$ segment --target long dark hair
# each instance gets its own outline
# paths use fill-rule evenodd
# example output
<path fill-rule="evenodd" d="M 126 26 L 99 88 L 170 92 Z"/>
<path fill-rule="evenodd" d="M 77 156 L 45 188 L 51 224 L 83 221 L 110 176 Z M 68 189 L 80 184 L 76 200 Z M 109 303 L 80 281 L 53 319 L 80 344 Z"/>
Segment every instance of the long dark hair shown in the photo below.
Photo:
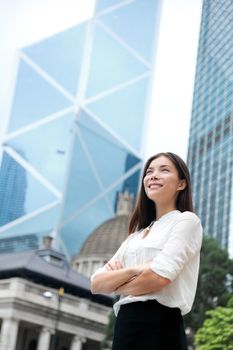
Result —
<path fill-rule="evenodd" d="M 159 153 L 149 158 L 145 165 L 143 172 L 141 183 L 141 188 L 139 194 L 137 203 L 133 213 L 130 220 L 129 227 L 129 233 L 139 230 L 148 226 L 156 217 L 156 210 L 154 202 L 148 198 L 145 192 L 143 181 L 146 174 L 147 169 L 152 161 L 157 158 L 163 156 L 168 158 L 175 166 L 178 172 L 179 179 L 181 180 L 186 179 L 186 186 L 183 190 L 179 191 L 176 202 L 176 208 L 182 212 L 187 211 L 195 212 L 194 211 L 192 196 L 190 176 L 188 168 L 185 162 L 177 155 L 168 151 L 163 153 Z"/>

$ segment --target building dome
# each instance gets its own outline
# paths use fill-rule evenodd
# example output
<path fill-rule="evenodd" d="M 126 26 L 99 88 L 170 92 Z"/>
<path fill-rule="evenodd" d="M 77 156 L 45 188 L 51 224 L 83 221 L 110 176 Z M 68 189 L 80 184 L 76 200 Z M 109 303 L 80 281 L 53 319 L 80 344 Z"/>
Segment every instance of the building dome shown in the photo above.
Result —
<path fill-rule="evenodd" d="M 104 255 L 106 258 L 107 254 L 110 258 L 114 254 L 121 244 L 126 238 L 128 234 L 128 215 L 120 215 L 108 220 L 98 227 L 88 238 L 81 249 L 78 257 L 93 257 L 93 256 L 102 258 Z"/>
<path fill-rule="evenodd" d="M 87 239 L 81 249 L 78 255 L 73 259 L 72 266 L 80 272 L 89 277 L 95 271 L 100 267 L 104 265 L 115 253 L 120 246 L 122 242 L 126 239 L 128 235 L 128 231 L 129 215 L 132 210 L 133 196 L 126 191 L 124 193 L 120 193 L 118 199 L 116 212 L 116 216 L 108 220 L 99 226 Z"/>

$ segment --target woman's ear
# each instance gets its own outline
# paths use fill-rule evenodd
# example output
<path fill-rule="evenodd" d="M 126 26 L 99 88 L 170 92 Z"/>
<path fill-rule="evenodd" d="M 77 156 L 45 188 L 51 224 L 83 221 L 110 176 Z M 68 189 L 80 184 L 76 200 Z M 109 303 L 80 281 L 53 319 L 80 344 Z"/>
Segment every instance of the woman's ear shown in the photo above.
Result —
<path fill-rule="evenodd" d="M 184 179 L 182 180 L 180 180 L 178 187 L 178 191 L 180 191 L 186 188 L 187 184 L 186 180 Z"/>

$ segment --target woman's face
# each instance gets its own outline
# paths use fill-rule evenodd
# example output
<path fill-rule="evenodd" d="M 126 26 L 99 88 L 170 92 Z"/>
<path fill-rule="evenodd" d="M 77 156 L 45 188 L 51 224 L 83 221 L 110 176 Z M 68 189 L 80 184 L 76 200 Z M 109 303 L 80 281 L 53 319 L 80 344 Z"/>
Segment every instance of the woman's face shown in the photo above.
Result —
<path fill-rule="evenodd" d="M 178 175 L 178 171 L 172 161 L 168 158 L 164 156 L 160 156 L 152 161 L 146 171 L 146 174 L 143 181 L 144 187 L 147 197 L 153 201 L 157 204 L 161 203 L 169 205 L 173 204 L 174 206 L 178 193 L 185 188 L 186 184 L 186 180 L 180 180 Z"/>

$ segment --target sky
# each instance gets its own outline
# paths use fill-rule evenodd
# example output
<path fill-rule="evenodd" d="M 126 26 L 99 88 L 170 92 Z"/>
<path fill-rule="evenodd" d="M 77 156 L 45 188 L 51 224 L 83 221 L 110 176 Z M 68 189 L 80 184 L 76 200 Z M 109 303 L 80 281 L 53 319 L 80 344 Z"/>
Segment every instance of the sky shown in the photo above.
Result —
<path fill-rule="evenodd" d="M 188 140 L 194 80 L 201 12 L 202 0 L 163 0 L 161 12 L 160 28 L 158 40 L 152 89 L 149 112 L 148 129 L 145 139 L 144 157 L 147 158 L 153 154 L 162 151 L 172 151 L 186 159 L 188 147 Z M 14 64 L 16 57 L 16 49 L 29 45 L 61 30 L 61 22 L 64 29 L 88 19 L 92 16 L 95 4 L 94 0 L 45 0 L 0 0 L 0 34 L 1 52 L 5 52 L 0 57 L 0 140 L 3 135 L 6 125 L 7 110 L 13 92 L 10 88 L 14 80 L 17 68 Z M 12 22 L 14 28 L 12 32 Z"/>
<path fill-rule="evenodd" d="M 188 148 L 188 142 L 192 103 L 192 100 L 198 44 L 201 16 L 202 0 L 164 0 L 162 7 L 159 38 L 157 48 L 156 60 L 152 92 L 151 103 L 149 126 L 145 152 L 146 158 L 155 153 L 163 151 L 170 151 L 178 154 L 186 160 Z"/>

